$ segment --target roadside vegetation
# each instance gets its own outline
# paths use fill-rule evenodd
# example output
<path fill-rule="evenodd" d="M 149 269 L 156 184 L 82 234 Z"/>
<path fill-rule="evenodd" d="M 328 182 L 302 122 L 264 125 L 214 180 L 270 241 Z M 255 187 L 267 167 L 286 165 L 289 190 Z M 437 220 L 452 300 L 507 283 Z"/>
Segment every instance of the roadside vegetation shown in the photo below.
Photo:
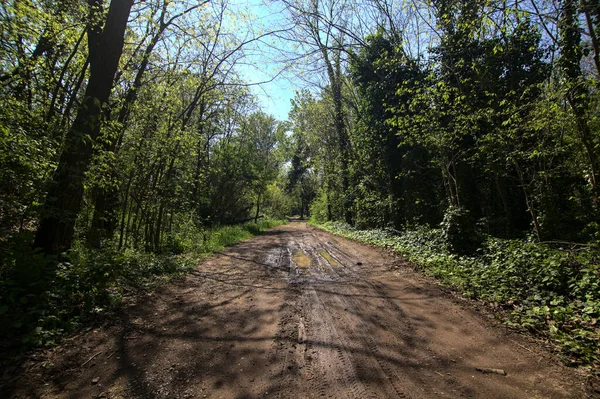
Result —
<path fill-rule="evenodd" d="M 56 263 L 52 265 L 52 275 L 35 275 L 34 270 L 48 270 L 53 261 L 31 250 L 23 241 L 15 241 L 13 246 L 9 247 L 1 261 L 8 266 L 0 277 L 0 349 L 25 348 L 40 345 L 53 345 L 59 343 L 66 334 L 86 325 L 101 320 L 115 310 L 124 298 L 141 290 L 149 290 L 192 269 L 203 258 L 245 239 L 261 234 L 264 230 L 288 222 L 284 220 L 262 219 L 241 224 L 203 229 L 199 229 L 189 226 L 171 237 L 161 253 L 149 252 L 133 248 L 119 250 L 116 245 L 106 246 L 101 250 L 91 249 L 77 244 Z"/>
<path fill-rule="evenodd" d="M 286 199 L 282 199 L 281 167 L 286 161 L 286 124 L 261 111 L 237 67 L 265 34 L 233 27 L 226 18 L 237 18 L 227 2 L 151 0 L 18 1 L 0 3 L 0 238 L 0 350 L 25 348 L 58 342 L 64 334 L 86 324 L 109 311 L 129 292 L 148 287 L 190 269 L 199 258 L 277 224 L 285 217 Z"/>

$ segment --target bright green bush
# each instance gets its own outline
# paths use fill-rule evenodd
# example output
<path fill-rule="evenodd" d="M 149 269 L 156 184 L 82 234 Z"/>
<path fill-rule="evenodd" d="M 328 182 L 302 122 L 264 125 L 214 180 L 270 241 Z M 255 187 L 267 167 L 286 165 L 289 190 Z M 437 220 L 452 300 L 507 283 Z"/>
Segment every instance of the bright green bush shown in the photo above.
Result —
<path fill-rule="evenodd" d="M 310 205 L 310 211 L 311 219 L 318 223 L 322 223 L 328 220 L 328 203 L 326 194 L 325 190 L 320 190 L 317 197 Z"/>

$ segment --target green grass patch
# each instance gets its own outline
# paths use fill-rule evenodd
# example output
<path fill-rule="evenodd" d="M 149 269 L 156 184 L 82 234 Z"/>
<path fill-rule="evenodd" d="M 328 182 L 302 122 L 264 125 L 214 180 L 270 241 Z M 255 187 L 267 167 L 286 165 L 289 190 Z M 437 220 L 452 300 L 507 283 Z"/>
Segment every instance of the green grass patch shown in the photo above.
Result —
<path fill-rule="evenodd" d="M 600 251 L 596 248 L 580 246 L 578 250 L 551 247 L 547 245 L 488 237 L 474 256 L 457 256 L 448 251 L 441 229 L 418 227 L 401 232 L 393 230 L 357 230 L 344 223 L 329 222 L 315 226 L 334 234 L 362 242 L 390 249 L 408 258 L 418 269 L 470 297 L 482 300 L 492 305 L 506 324 L 534 332 L 545 337 L 559 348 L 567 361 L 573 364 L 583 364 L 598 367 L 600 363 L 600 273 Z"/>

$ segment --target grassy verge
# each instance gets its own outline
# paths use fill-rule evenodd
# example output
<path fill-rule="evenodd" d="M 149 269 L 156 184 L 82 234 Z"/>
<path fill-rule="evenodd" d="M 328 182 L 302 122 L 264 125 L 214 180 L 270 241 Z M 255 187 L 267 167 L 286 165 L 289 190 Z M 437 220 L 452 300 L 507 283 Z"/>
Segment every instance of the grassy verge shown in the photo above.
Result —
<path fill-rule="evenodd" d="M 28 249 L 27 240 L 22 240 L 14 245 L 7 254 L 3 254 L 0 282 L 0 349 L 5 350 L 18 348 L 24 349 L 32 346 L 53 344 L 59 341 L 64 334 L 103 316 L 121 302 L 122 298 L 138 290 L 147 290 L 174 277 L 184 274 L 196 265 L 200 259 L 242 240 L 259 234 L 269 228 L 282 224 L 287 221 L 267 219 L 233 226 L 225 226 L 206 230 L 190 229 L 184 234 L 168 237 L 165 253 L 157 254 L 134 249 L 118 250 L 108 247 L 99 252 L 77 246 L 67 255 L 67 261 L 60 262 L 44 275 L 35 271 L 48 269 L 46 260 Z"/>
<path fill-rule="evenodd" d="M 561 352 L 568 363 L 591 366 L 597 369 L 600 364 L 600 330 L 598 322 L 600 315 L 600 252 L 587 246 L 577 249 L 553 248 L 547 245 L 528 243 L 517 240 L 503 240 L 490 237 L 483 244 L 475 256 L 458 256 L 449 253 L 441 230 L 420 227 L 402 232 L 390 230 L 357 230 L 346 224 L 329 222 L 313 225 L 331 233 L 362 242 L 390 249 L 408 258 L 418 269 L 470 297 L 482 300 L 491 305 L 506 324 L 531 331 L 544 337 Z"/>

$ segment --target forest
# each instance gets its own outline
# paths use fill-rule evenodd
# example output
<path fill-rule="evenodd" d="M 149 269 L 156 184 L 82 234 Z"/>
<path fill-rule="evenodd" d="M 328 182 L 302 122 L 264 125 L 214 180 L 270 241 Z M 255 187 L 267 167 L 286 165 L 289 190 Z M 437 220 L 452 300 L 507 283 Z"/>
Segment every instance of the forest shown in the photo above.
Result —
<path fill-rule="evenodd" d="M 0 10 L 0 347 L 54 345 L 67 333 L 104 314 L 128 294 L 189 270 L 199 258 L 284 221 L 289 216 L 309 217 L 315 226 L 353 239 L 393 249 L 410 259 L 419 269 L 471 297 L 486 301 L 508 324 L 549 338 L 575 364 L 598 364 L 600 328 L 600 108 L 600 3 L 592 0 L 371 0 L 273 0 L 261 6 L 278 11 L 273 23 L 261 25 L 232 1 L 186 0 L 2 0 Z M 282 74 L 300 82 L 286 121 L 265 113 L 243 68 L 274 57 Z"/>

